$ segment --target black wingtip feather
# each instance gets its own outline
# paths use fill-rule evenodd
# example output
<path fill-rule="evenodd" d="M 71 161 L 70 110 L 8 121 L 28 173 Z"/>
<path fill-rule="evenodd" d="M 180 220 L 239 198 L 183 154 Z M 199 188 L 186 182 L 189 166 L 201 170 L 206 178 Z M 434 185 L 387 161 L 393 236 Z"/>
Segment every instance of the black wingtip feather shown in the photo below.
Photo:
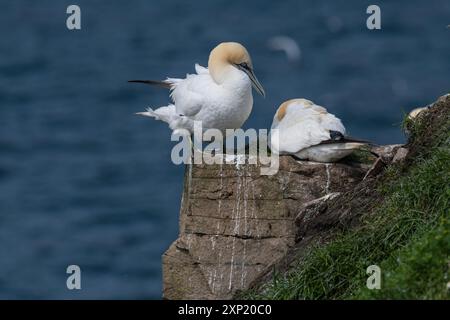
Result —
<path fill-rule="evenodd" d="M 362 143 L 366 144 L 370 146 L 375 146 L 377 145 L 367 140 L 359 139 L 348 136 L 344 136 L 341 132 L 330 130 L 330 139 L 328 140 L 323 141 L 319 144 L 323 144 L 344 143 Z"/>
<path fill-rule="evenodd" d="M 141 83 L 149 85 L 162 87 L 168 89 L 172 88 L 171 87 L 171 84 L 167 82 L 163 81 L 151 80 L 128 80 L 129 83 Z"/>

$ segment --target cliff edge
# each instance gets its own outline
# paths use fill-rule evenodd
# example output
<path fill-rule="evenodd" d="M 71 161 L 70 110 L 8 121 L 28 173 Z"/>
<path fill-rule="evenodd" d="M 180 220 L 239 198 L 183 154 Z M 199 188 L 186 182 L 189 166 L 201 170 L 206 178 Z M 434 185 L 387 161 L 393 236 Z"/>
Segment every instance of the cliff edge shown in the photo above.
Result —
<path fill-rule="evenodd" d="M 395 181 L 436 145 L 436 140 L 430 139 L 446 127 L 450 107 L 450 96 L 441 97 L 417 123 L 408 123 L 411 138 L 406 146 L 396 145 L 379 147 L 372 150 L 380 156 L 376 158 L 367 153 L 337 163 L 329 164 L 299 161 L 289 156 L 281 156 L 279 172 L 272 176 L 261 176 L 258 164 L 192 165 L 186 167 L 180 215 L 179 237 L 163 255 L 163 298 L 168 299 L 230 299 L 237 296 L 247 298 L 329 298 L 342 297 L 342 284 L 336 286 L 340 295 L 326 295 L 335 289 L 313 296 L 305 295 L 301 289 L 295 292 L 295 282 L 304 289 L 308 287 L 292 275 L 307 271 L 304 263 L 313 255 L 349 232 L 360 229 L 367 217 L 375 216 L 389 196 L 379 189 L 389 181 Z M 368 263 L 381 263 L 380 259 L 367 259 L 366 263 L 355 267 L 361 280 L 365 271 L 362 267 Z M 339 259 L 334 266 L 324 263 L 328 272 L 339 267 Z M 433 130 L 432 124 L 441 126 L 439 130 Z M 347 280 L 336 277 L 336 283 Z"/>

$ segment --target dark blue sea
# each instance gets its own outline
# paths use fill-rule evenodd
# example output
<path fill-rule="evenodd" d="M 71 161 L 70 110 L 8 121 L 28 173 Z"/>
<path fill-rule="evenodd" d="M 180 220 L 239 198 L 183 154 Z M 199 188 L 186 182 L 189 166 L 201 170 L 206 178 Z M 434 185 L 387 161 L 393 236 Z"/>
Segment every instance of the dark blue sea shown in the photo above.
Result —
<path fill-rule="evenodd" d="M 367 30 L 366 25 L 368 1 L 224 1 L 96 1 L 4 0 L 0 5 L 0 299 L 133 299 L 157 299 L 161 297 L 161 255 L 176 238 L 184 168 L 170 162 L 170 132 L 165 124 L 133 115 L 149 106 L 156 107 L 169 102 L 167 92 L 161 89 L 126 83 L 130 79 L 163 79 L 167 76 L 180 77 L 194 70 L 194 62 L 206 65 L 210 50 L 221 41 L 238 41 L 244 43 L 252 56 L 256 74 L 268 93 L 265 99 L 256 95 L 253 112 L 245 127 L 269 128 L 277 106 L 288 98 L 303 97 L 325 106 L 342 119 L 351 135 L 381 143 L 399 143 L 405 140 L 399 126 L 404 113 L 415 107 L 426 105 L 450 89 L 450 1 L 376 1 L 381 8 L 381 30 Z M 284 52 L 270 50 L 267 41 L 276 36 L 287 36 L 296 41 L 301 49 L 301 61 L 289 62 Z M 75 3 L 81 7 L 81 30 L 69 31 L 66 27 L 66 7 Z M 79 265 L 82 271 L 81 290 L 68 290 L 66 286 L 66 267 L 73 264 Z"/>

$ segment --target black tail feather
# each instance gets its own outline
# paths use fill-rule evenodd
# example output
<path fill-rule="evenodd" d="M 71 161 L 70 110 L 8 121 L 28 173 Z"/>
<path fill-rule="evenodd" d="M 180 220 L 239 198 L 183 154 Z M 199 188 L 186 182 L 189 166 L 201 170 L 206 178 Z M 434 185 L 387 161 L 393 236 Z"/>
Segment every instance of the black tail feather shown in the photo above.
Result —
<path fill-rule="evenodd" d="M 162 87 L 167 89 L 171 89 L 172 85 L 168 82 L 164 81 L 150 80 L 130 80 L 127 82 L 134 83 L 140 83 L 147 84 L 149 85 Z"/>

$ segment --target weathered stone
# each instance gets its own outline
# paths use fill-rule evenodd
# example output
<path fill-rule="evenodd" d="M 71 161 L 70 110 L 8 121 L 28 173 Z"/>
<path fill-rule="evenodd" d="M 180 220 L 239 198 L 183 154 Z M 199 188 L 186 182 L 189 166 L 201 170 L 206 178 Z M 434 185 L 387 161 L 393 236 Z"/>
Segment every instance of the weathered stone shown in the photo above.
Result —
<path fill-rule="evenodd" d="M 406 157 L 409 151 L 407 148 L 401 147 L 397 149 L 395 154 L 392 160 L 393 163 L 399 162 L 403 161 Z"/>
<path fill-rule="evenodd" d="M 316 210 L 339 192 L 346 192 L 362 179 L 367 169 L 340 163 L 328 164 L 300 161 L 288 156 L 281 156 L 279 173 L 272 176 L 260 176 L 260 166 L 251 164 L 195 165 L 186 167 L 185 182 L 180 215 L 180 236 L 163 255 L 163 296 L 167 299 L 230 299 L 237 290 L 245 289 L 256 279 L 285 257 L 290 248 L 294 246 L 298 231 L 308 227 L 311 207 Z"/>
<path fill-rule="evenodd" d="M 300 209 L 296 217 L 295 222 L 297 228 L 296 231 L 296 239 L 300 239 L 304 237 L 309 229 L 315 229 L 310 224 L 314 224 L 315 218 L 327 209 L 327 203 L 335 198 L 341 194 L 340 192 L 334 192 L 336 193 L 331 193 L 319 198 L 306 203 L 300 206 Z"/>
<path fill-rule="evenodd" d="M 390 145 L 376 146 L 371 148 L 371 151 L 378 155 L 385 163 L 390 163 L 395 154 L 398 148 L 404 147 L 403 146 L 402 144 L 394 144 Z"/>
<path fill-rule="evenodd" d="M 368 170 L 363 179 L 364 180 L 370 177 L 372 177 L 376 176 L 382 172 L 386 167 L 386 164 L 380 156 L 373 164 L 369 170 Z"/>

